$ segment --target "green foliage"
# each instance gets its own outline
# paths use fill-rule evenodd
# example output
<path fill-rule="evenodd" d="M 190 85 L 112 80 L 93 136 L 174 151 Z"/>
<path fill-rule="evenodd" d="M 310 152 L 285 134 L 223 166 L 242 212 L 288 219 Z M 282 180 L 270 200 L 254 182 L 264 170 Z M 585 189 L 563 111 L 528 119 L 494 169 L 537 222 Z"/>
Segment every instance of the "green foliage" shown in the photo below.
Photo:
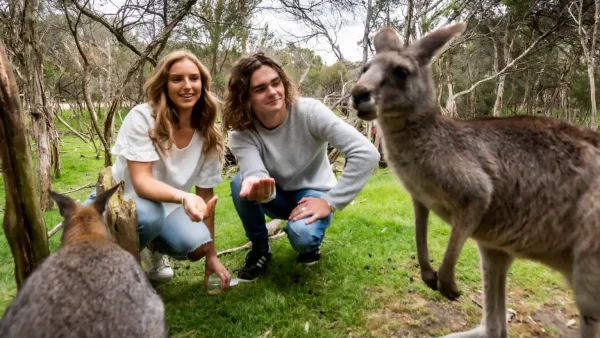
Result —
<path fill-rule="evenodd" d="M 527 15 L 530 11 L 532 7 L 532 6 L 535 1 L 529 0 L 502 0 L 502 3 L 508 7 L 511 12 L 512 13 L 520 17 Z"/>

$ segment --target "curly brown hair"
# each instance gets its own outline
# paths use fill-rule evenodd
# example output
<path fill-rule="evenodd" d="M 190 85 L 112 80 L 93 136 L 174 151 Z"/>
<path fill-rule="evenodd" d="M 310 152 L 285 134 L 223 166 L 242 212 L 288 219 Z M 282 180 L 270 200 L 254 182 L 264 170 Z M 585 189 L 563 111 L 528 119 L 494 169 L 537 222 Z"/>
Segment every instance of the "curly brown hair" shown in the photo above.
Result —
<path fill-rule="evenodd" d="M 177 50 L 167 55 L 161 59 L 144 85 L 144 91 L 146 99 L 152 107 L 155 120 L 155 127 L 149 135 L 154 144 L 164 153 L 169 150 L 174 142 L 173 135 L 173 127 L 177 125 L 180 118 L 166 92 L 166 88 L 170 69 L 173 64 L 184 59 L 192 61 L 198 68 L 201 76 L 202 86 L 200 100 L 194 105 L 191 121 L 191 126 L 200 131 L 203 139 L 203 154 L 208 154 L 213 151 L 221 158 L 224 154 L 224 138 L 216 123 L 219 112 L 218 100 L 211 91 L 211 76 L 207 68 L 199 61 L 197 57 L 187 50 Z M 167 149 L 160 144 L 167 140 Z"/>
<path fill-rule="evenodd" d="M 297 91 L 296 87 L 280 65 L 272 59 L 260 52 L 251 56 L 240 59 L 232 69 L 228 85 L 228 90 L 226 95 L 222 118 L 224 130 L 244 130 L 251 126 L 254 113 L 252 111 L 250 100 L 250 90 L 251 78 L 254 72 L 263 66 L 268 66 L 277 72 L 283 84 L 285 91 L 285 102 L 286 106 L 293 104 L 297 98 Z"/>

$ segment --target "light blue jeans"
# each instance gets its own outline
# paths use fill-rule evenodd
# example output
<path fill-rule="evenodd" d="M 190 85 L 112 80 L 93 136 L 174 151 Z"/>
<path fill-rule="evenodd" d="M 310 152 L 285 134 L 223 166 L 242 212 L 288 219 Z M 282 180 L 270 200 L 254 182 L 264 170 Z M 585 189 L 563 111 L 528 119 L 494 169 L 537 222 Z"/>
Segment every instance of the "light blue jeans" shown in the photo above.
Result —
<path fill-rule="evenodd" d="M 139 242 L 140 249 L 145 248 L 149 243 L 153 242 L 155 246 L 156 250 L 175 259 L 182 260 L 188 259 L 188 254 L 192 252 L 201 246 L 212 241 L 209 230 L 203 222 L 195 222 L 191 221 L 183 209 L 183 207 L 179 207 L 165 218 L 165 210 L 161 203 L 137 197 L 134 197 L 136 208 L 138 224 Z M 96 197 L 96 190 L 95 188 L 83 204 L 86 205 L 94 201 Z"/>
<path fill-rule="evenodd" d="M 258 202 L 253 202 L 239 196 L 241 189 L 241 177 L 239 173 L 235 175 L 230 184 L 233 202 L 237 212 L 241 220 L 246 233 L 246 237 L 253 243 L 253 247 L 264 248 L 268 246 L 268 232 L 266 227 L 265 216 L 266 215 L 274 219 L 280 219 L 287 220 L 292 211 L 303 197 L 311 197 L 322 198 L 325 193 L 321 191 L 310 189 L 305 189 L 294 191 L 285 191 L 276 186 L 276 197 L 272 201 L 262 204 Z M 310 224 L 306 224 L 307 218 L 296 221 L 289 220 L 284 230 L 287 234 L 291 245 L 296 252 L 303 253 L 309 252 L 320 246 L 325 235 L 325 231 L 331 223 L 334 213 L 330 213 L 329 215 Z"/>

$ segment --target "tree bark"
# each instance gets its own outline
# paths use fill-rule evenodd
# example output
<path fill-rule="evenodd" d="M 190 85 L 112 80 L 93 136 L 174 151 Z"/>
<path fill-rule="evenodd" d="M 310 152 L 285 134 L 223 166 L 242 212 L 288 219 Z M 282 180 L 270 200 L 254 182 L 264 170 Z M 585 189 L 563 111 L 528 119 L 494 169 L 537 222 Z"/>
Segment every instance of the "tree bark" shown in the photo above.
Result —
<path fill-rule="evenodd" d="M 497 117 L 501 116 L 502 112 L 503 98 L 506 79 L 506 73 L 503 73 L 498 76 L 498 79 L 496 89 L 496 98 L 493 110 L 493 116 Z M 514 43 L 516 34 L 513 32 L 512 37 L 509 45 L 510 25 L 510 16 L 506 17 L 507 22 L 502 43 L 503 45 L 503 55 L 504 65 L 510 64 L 511 58 L 511 54 L 512 47 Z M 495 54 L 494 69 L 496 73 L 500 72 L 499 65 L 500 57 L 497 44 L 494 38 L 494 48 Z"/>
<path fill-rule="evenodd" d="M 363 34 L 363 56 L 362 61 L 365 65 L 368 59 L 369 42 L 370 24 L 372 16 L 373 9 L 372 8 L 372 0 L 368 0 L 367 6 L 367 10 Z"/>
<path fill-rule="evenodd" d="M 493 109 L 493 116 L 497 117 L 501 116 L 503 100 L 504 89 L 505 85 L 506 76 L 507 75 L 503 74 L 498 77 L 498 79 L 496 89 L 496 98 L 495 103 Z"/>
<path fill-rule="evenodd" d="M 33 166 L 31 150 L 24 116 L 19 98 L 19 92 L 13 74 L 13 70 L 2 45 L 0 49 L 0 139 L 4 141 L 0 143 L 0 155 L 6 195 L 6 205 L 4 213 L 4 231 L 11 249 L 15 265 L 15 276 L 18 289 L 24 281 L 49 254 L 47 235 Z"/>
<path fill-rule="evenodd" d="M 137 216 L 135 203 L 133 199 L 124 200 L 124 186 L 122 185 L 113 196 L 109 199 L 106 212 L 106 224 L 108 229 L 111 234 L 112 239 L 124 249 L 129 252 L 140 262 L 139 247 L 139 242 Z M 98 178 L 97 187 L 97 193 L 99 194 L 120 183 L 113 181 L 111 167 L 106 167 L 101 173 Z"/>
<path fill-rule="evenodd" d="M 414 5 L 413 0 L 408 0 L 407 17 L 406 22 L 406 26 L 404 38 L 404 42 L 405 46 L 409 45 L 410 38 L 412 34 L 413 17 Z"/>
<path fill-rule="evenodd" d="M 595 93 L 596 92 L 595 85 L 595 75 L 594 62 L 595 56 L 591 56 L 592 60 L 588 65 L 588 77 L 590 86 L 591 106 L 591 117 L 592 115 L 590 127 L 595 131 L 598 129 L 597 114 L 597 109 Z"/>
<path fill-rule="evenodd" d="M 249 16 L 247 12 L 246 4 L 246 0 L 238 0 L 238 5 L 240 16 L 242 29 L 241 27 L 241 48 L 242 56 L 248 55 L 247 41 L 249 33 L 248 24 L 248 18 Z"/>
<path fill-rule="evenodd" d="M 575 17 L 571 11 L 571 6 L 576 4 L 576 1 L 569 6 L 569 12 L 578 26 L 578 33 L 587 63 L 588 78 L 590 87 L 591 115 L 590 127 L 596 132 L 598 128 L 597 113 L 597 105 L 595 93 L 595 58 L 596 50 L 595 43 L 596 45 L 598 23 L 600 20 L 600 1 L 596 0 L 594 1 L 595 5 L 594 19 L 591 37 L 583 26 L 583 11 L 584 1 L 580 0 L 578 7 L 578 18 Z M 588 46 L 588 41 L 590 41 L 590 46 Z"/>
<path fill-rule="evenodd" d="M 445 111 L 449 116 L 454 117 L 458 117 L 458 115 L 455 98 L 454 93 L 454 80 L 452 70 L 452 62 L 453 62 L 451 53 L 447 53 L 444 57 L 446 67 L 447 83 L 448 94 Z"/>
<path fill-rule="evenodd" d="M 11 21 L 8 26 L 6 35 L 11 37 L 6 41 L 15 59 L 15 63 L 23 75 L 23 92 L 26 106 L 32 121 L 32 135 L 35 140 L 37 161 L 36 166 L 40 191 L 41 206 L 44 211 L 50 209 L 54 204 L 47 191 L 51 186 L 52 178 L 53 150 L 55 154 L 54 161 L 56 174 L 60 174 L 60 159 L 58 149 L 58 134 L 45 96 L 43 70 L 43 59 L 41 53 L 38 32 L 38 13 L 40 5 L 40 0 L 14 0 L 9 2 Z"/>

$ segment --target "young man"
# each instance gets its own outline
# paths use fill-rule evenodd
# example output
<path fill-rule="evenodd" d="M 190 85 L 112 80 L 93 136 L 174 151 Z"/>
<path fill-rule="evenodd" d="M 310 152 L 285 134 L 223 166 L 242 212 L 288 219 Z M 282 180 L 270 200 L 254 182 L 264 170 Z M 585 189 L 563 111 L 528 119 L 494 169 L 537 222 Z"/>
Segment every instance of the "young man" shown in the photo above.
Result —
<path fill-rule="evenodd" d="M 307 98 L 298 98 L 294 86 L 280 65 L 263 54 L 259 53 L 239 61 L 233 69 L 230 77 L 223 115 L 224 127 L 232 131 L 229 136 L 230 147 L 240 166 L 240 171 L 230 183 L 234 205 L 244 227 L 247 238 L 254 244 L 238 274 L 239 281 L 251 281 L 264 272 L 271 257 L 265 220 L 265 214 L 272 218 L 289 220 L 285 229 L 292 247 L 299 253 L 298 262 L 311 265 L 320 259 L 320 246 L 335 210 L 341 210 L 353 200 L 366 183 L 380 157 L 379 152 L 362 134 L 339 118 L 318 100 Z M 327 155 L 328 142 L 346 156 L 347 164 L 338 182 L 330 166 Z"/>

